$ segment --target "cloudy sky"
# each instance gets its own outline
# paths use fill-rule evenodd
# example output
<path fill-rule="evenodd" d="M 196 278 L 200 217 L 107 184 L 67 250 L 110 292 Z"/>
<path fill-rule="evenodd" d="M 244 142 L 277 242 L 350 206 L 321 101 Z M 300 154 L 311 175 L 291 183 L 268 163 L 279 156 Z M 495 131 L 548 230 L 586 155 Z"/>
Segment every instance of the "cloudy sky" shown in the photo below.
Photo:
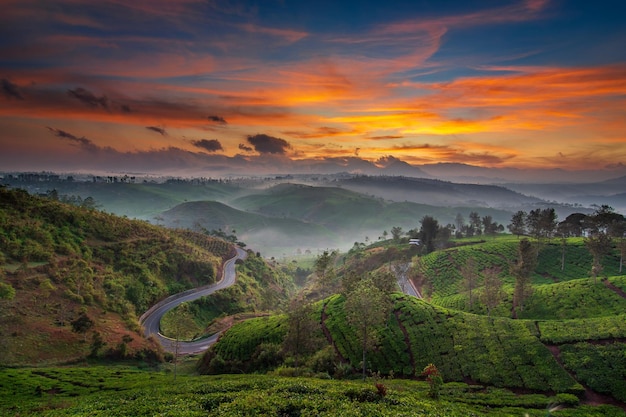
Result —
<path fill-rule="evenodd" d="M 414 165 L 449 162 L 501 168 L 623 169 L 626 159 L 626 4 L 620 0 L 444 0 L 373 1 L 213 0 L 0 0 L 0 170 L 98 170 L 144 172 L 284 172 L 323 163 L 401 160 Z"/>

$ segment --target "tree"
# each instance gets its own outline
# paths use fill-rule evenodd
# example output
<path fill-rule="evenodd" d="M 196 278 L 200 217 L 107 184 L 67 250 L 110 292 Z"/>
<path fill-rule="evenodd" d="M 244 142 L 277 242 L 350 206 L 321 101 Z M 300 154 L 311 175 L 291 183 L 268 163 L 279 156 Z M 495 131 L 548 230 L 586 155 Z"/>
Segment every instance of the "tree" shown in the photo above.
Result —
<path fill-rule="evenodd" d="M 431 216 L 426 215 L 420 220 L 421 226 L 419 233 L 420 238 L 426 249 L 427 254 L 431 252 L 435 249 L 434 243 L 437 236 L 439 229 L 439 225 L 437 220 Z"/>
<path fill-rule="evenodd" d="M 342 294 L 346 295 L 353 291 L 361 280 L 362 277 L 360 273 L 353 269 L 346 270 L 341 276 L 341 280 Z"/>
<path fill-rule="evenodd" d="M 334 280 L 335 276 L 332 266 L 337 255 L 336 251 L 328 252 L 330 251 L 326 250 L 320 255 L 319 255 L 315 261 L 314 266 L 315 272 L 322 292 L 330 291 L 330 288 Z"/>
<path fill-rule="evenodd" d="M 619 241 L 617 246 L 618 246 L 619 251 L 620 255 L 619 272 L 621 274 L 622 274 L 625 255 L 626 255 L 626 240 L 623 236 Z"/>
<path fill-rule="evenodd" d="M 471 309 L 473 305 L 473 291 L 477 285 L 478 276 L 476 260 L 472 256 L 460 267 L 460 273 L 463 278 L 463 283 L 468 292 L 469 298 L 469 308 Z"/>
<path fill-rule="evenodd" d="M 456 236 L 458 238 L 462 237 L 463 231 L 465 228 L 465 220 L 462 214 L 458 212 L 455 218 Z"/>
<path fill-rule="evenodd" d="M 92 334 L 92 342 L 90 346 L 90 355 L 88 355 L 92 358 L 97 358 L 101 349 L 106 346 L 106 342 L 102 339 L 100 332 L 96 331 Z"/>
<path fill-rule="evenodd" d="M 584 228 L 586 223 L 587 215 L 582 213 L 572 213 L 566 217 L 566 219 L 558 224 L 557 231 L 564 236 L 568 237 L 573 236 L 580 237 L 583 233 Z"/>
<path fill-rule="evenodd" d="M 526 234 L 526 226 L 525 228 L 526 220 L 526 212 L 522 211 L 519 211 L 512 215 L 511 222 L 507 227 L 512 234 L 516 234 L 519 240 L 519 236 Z"/>
<path fill-rule="evenodd" d="M 591 254 L 593 259 L 591 273 L 595 283 L 597 280 L 597 276 L 603 271 L 602 259 L 612 251 L 612 238 L 616 237 L 623 239 L 626 222 L 623 215 L 616 213 L 613 208 L 607 205 L 603 205 L 596 208 L 595 212 L 584 220 L 584 224 L 589 231 L 589 235 L 585 240 L 585 245 Z"/>
<path fill-rule="evenodd" d="M 526 217 L 526 226 L 530 235 L 536 238 L 539 238 L 541 234 L 540 215 L 540 209 L 536 209 L 530 211 Z"/>
<path fill-rule="evenodd" d="M 83 334 L 86 340 L 86 334 L 94 325 L 93 320 L 87 316 L 86 312 L 82 312 L 75 320 L 71 321 L 72 330 L 76 333 Z"/>
<path fill-rule="evenodd" d="M 473 231 L 476 235 L 480 235 L 482 234 L 481 223 L 482 223 L 480 215 L 476 212 L 472 211 L 469 216 L 470 225 L 473 229 Z"/>
<path fill-rule="evenodd" d="M 547 238 L 551 238 L 557 227 L 557 216 L 555 210 L 552 208 L 547 208 L 545 209 L 539 209 L 531 210 L 526 219 L 526 223 L 530 235 L 538 239 Z"/>
<path fill-rule="evenodd" d="M 531 280 L 531 276 L 537 264 L 537 250 L 527 238 L 521 240 L 518 249 L 518 257 L 516 261 L 511 267 L 511 273 L 515 278 L 513 313 L 515 318 L 517 316 L 516 309 L 519 308 L 519 311 L 523 311 L 524 302 L 529 297 L 532 292 Z"/>
<path fill-rule="evenodd" d="M 382 270 L 370 273 L 372 282 L 377 288 L 385 294 L 388 295 L 398 289 L 398 286 L 396 276 L 388 270 Z"/>
<path fill-rule="evenodd" d="M 402 227 L 396 226 L 391 228 L 391 232 L 392 238 L 394 242 L 398 242 L 399 241 L 401 237 L 403 232 Z"/>
<path fill-rule="evenodd" d="M 284 351 L 293 355 L 295 362 L 295 367 L 299 367 L 300 357 L 314 352 L 319 344 L 319 339 L 317 336 L 319 329 L 319 325 L 314 317 L 314 310 L 312 304 L 305 301 L 304 299 L 299 298 L 291 301 L 288 310 L 288 330 L 282 346 Z"/>
<path fill-rule="evenodd" d="M 616 213 L 612 207 L 607 205 L 603 205 L 595 209 L 597 210 L 592 215 L 587 217 L 587 225 L 589 228 L 592 235 L 599 232 L 603 232 L 612 237 L 618 237 L 623 235 L 623 228 L 621 225 L 624 220 L 624 216 L 618 213 Z"/>
<path fill-rule="evenodd" d="M 499 228 L 499 224 L 493 220 L 492 216 L 488 215 L 487 215 L 482 218 L 482 221 L 484 233 L 484 234 L 489 235 L 495 235 L 497 232 Z"/>
<path fill-rule="evenodd" d="M 347 297 L 344 307 L 347 320 L 356 330 L 357 338 L 361 344 L 362 354 L 362 371 L 363 379 L 365 381 L 367 365 L 366 359 L 367 351 L 375 345 L 377 338 L 375 327 L 383 324 L 386 320 L 391 306 L 389 297 L 374 285 L 371 279 L 364 279 L 359 282 L 355 288 Z"/>
<path fill-rule="evenodd" d="M 597 282 L 597 276 L 600 275 L 603 269 L 602 260 L 603 257 L 609 254 L 612 248 L 612 242 L 610 237 L 603 231 L 598 231 L 586 239 L 585 240 L 585 245 L 589 251 L 593 258 L 591 272 L 594 282 Z"/>
<path fill-rule="evenodd" d="M 483 271 L 484 281 L 484 290 L 481 298 L 487 309 L 488 317 L 490 317 L 492 310 L 499 305 L 502 295 L 502 282 L 499 276 L 497 268 L 489 268 Z"/>
<path fill-rule="evenodd" d="M 170 326 L 175 343 L 174 344 L 175 351 L 174 354 L 174 380 L 176 380 L 177 374 L 177 366 L 180 347 L 182 341 L 189 339 L 197 333 L 198 329 L 190 310 L 188 303 L 183 303 L 170 313 Z"/>

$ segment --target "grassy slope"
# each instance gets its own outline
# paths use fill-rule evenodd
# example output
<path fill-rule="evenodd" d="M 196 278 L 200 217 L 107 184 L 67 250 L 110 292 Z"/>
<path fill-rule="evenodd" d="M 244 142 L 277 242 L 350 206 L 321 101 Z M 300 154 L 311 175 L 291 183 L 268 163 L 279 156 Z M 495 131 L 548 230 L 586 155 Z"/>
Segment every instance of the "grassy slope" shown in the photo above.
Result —
<path fill-rule="evenodd" d="M 477 390 L 472 386 L 457 383 L 444 385 L 439 400 L 433 400 L 427 396 L 428 387 L 425 382 L 401 380 L 377 381 L 386 387 L 386 396 L 380 396 L 372 381 L 334 381 L 305 378 L 289 378 L 259 375 L 227 375 L 210 377 L 202 376 L 178 375 L 176 381 L 168 372 L 154 372 L 118 367 L 90 367 L 86 368 L 72 368 L 7 369 L 0 373 L 0 415 L 24 415 L 73 416 L 77 415 L 106 416 L 170 415 L 174 416 L 218 416 L 223 417 L 247 415 L 268 416 L 302 416 L 306 415 L 329 416 L 409 416 L 454 417 L 481 416 L 498 417 L 526 415 L 532 417 L 545 416 L 548 409 L 565 398 L 539 395 L 517 395 L 501 389 Z M 551 415 L 558 417 L 616 417 L 626 415 L 623 411 L 611 406 L 579 406 L 555 411 Z"/>
<path fill-rule="evenodd" d="M 146 348 L 155 349 L 154 345 L 139 334 L 137 317 L 156 301 L 172 293 L 215 281 L 223 260 L 232 254 L 232 247 L 225 242 L 189 232 L 173 231 L 145 223 L 121 218 L 105 213 L 77 208 L 46 199 L 33 197 L 23 192 L 0 189 L 0 278 L 14 287 L 16 294 L 12 300 L 0 300 L 0 344 L 3 354 L 0 358 L 3 364 L 52 363 L 77 359 L 88 353 L 92 332 L 99 332 L 110 349 L 115 349 L 126 335 L 134 340 L 127 345 L 131 354 Z M 75 334 L 69 323 L 83 311 L 96 323 L 87 335 Z"/>
<path fill-rule="evenodd" d="M 626 401 L 626 389 L 621 382 L 626 376 L 626 371 L 613 364 L 623 362 L 622 358 L 626 353 L 626 299 L 602 282 L 594 283 L 590 278 L 572 279 L 572 271 L 590 269 L 590 258 L 579 240 L 572 240 L 567 250 L 565 271 L 561 271 L 560 258 L 554 260 L 555 251 L 561 253 L 558 245 L 543 245 L 534 279 L 536 288 L 519 320 L 510 319 L 511 302 L 510 289 L 497 312 L 502 316 L 491 319 L 483 315 L 463 312 L 458 309 L 468 308 L 467 297 L 457 269 L 470 257 L 476 258 L 480 269 L 499 264 L 503 279 L 511 285 L 513 280 L 508 274 L 508 265 L 515 257 L 518 242 L 516 237 L 504 237 L 486 242 L 434 253 L 426 256 L 434 303 L 453 305 L 456 309 L 449 309 L 408 297 L 396 297 L 395 310 L 381 334 L 380 345 L 370 356 L 372 370 L 412 376 L 417 375 L 428 362 L 437 363 L 447 380 L 470 380 L 488 385 L 527 389 L 580 392 L 581 386 L 567 373 L 580 374 L 579 382 L 622 401 Z M 325 300 L 324 319 L 338 353 L 358 368 L 360 360 L 360 349 L 351 328 L 346 325 L 343 309 L 343 297 L 335 296 Z M 226 354 L 224 360 L 249 360 L 232 354 L 238 351 L 237 338 L 228 338 L 228 333 L 215 349 Z M 385 251 L 379 248 L 361 255 L 359 262 L 369 266 L 366 270 L 376 269 L 370 262 L 384 262 Z M 261 342 L 255 339 L 263 326 L 259 323 L 245 329 L 247 344 L 258 347 Z M 626 289 L 626 276 L 616 276 L 608 279 L 611 286 Z M 614 257 L 607 257 L 606 270 L 613 272 L 617 267 Z M 484 315 L 484 307 L 477 301 L 471 310 Z M 354 259 L 346 259 L 351 268 L 357 270 L 358 266 Z M 565 371 L 557 360 L 564 360 Z"/>
<path fill-rule="evenodd" d="M 519 318 L 536 319 L 561 319 L 606 316 L 626 311 L 626 300 L 599 280 L 596 284 L 589 278 L 592 258 L 580 238 L 573 238 L 568 240 L 565 250 L 565 268 L 561 270 L 562 245 L 556 241 L 539 246 L 538 263 L 532 278 L 534 289 L 533 293 L 527 301 L 523 312 L 519 314 Z M 462 266 L 470 258 L 475 259 L 479 273 L 487 268 L 497 267 L 504 285 L 505 293 L 501 303 L 492 314 L 507 317 L 511 316 L 513 286 L 514 280 L 509 273 L 509 265 L 516 259 L 518 242 L 517 238 L 507 236 L 480 243 L 457 247 L 443 251 L 437 251 L 423 257 L 425 282 L 423 292 L 434 304 L 480 314 L 486 314 L 486 310 L 480 301 L 482 290 L 482 279 L 479 275 L 477 288 L 475 290 L 473 307 L 469 307 L 469 295 L 460 272 Z M 616 250 L 604 259 L 604 272 L 606 276 L 617 275 L 619 268 L 619 257 Z M 617 277 L 613 279 L 619 287 L 626 278 Z"/>

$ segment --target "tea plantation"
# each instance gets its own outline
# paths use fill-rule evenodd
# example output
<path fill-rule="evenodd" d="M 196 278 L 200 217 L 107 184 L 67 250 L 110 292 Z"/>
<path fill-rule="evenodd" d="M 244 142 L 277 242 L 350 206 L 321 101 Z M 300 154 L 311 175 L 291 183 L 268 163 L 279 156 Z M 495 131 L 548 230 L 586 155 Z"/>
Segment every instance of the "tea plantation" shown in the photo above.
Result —
<path fill-rule="evenodd" d="M 329 416 L 408 416 L 463 417 L 546 416 L 579 417 L 622 416 L 626 415 L 621 409 L 608 405 L 596 406 L 576 405 L 576 398 L 566 394 L 551 396 L 535 394 L 519 395 L 503 389 L 482 387 L 460 383 L 448 383 L 443 386 L 439 400 L 428 398 L 428 385 L 424 382 L 393 379 L 360 381 L 337 381 L 312 378 L 289 378 L 270 375 L 231 375 L 207 376 L 179 375 L 175 381 L 171 373 L 139 370 L 135 368 L 108 366 L 69 368 L 5 369 L 0 373 L 0 416 L 40 415 L 45 416 Z"/>

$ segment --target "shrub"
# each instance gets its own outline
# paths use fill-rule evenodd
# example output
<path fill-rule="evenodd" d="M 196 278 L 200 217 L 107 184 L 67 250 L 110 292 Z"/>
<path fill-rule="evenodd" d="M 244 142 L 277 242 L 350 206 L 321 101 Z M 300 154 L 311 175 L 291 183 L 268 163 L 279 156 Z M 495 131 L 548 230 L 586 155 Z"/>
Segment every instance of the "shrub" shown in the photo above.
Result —
<path fill-rule="evenodd" d="M 425 367 L 422 373 L 423 376 L 426 376 L 426 380 L 429 385 L 429 390 L 428 395 L 432 398 L 438 398 L 440 393 L 441 388 L 443 384 L 443 379 L 439 371 L 435 365 L 431 363 Z"/>
<path fill-rule="evenodd" d="M 580 401 L 578 397 L 576 395 L 565 393 L 558 393 L 555 398 L 557 403 L 566 406 L 574 407 L 579 405 Z"/>

